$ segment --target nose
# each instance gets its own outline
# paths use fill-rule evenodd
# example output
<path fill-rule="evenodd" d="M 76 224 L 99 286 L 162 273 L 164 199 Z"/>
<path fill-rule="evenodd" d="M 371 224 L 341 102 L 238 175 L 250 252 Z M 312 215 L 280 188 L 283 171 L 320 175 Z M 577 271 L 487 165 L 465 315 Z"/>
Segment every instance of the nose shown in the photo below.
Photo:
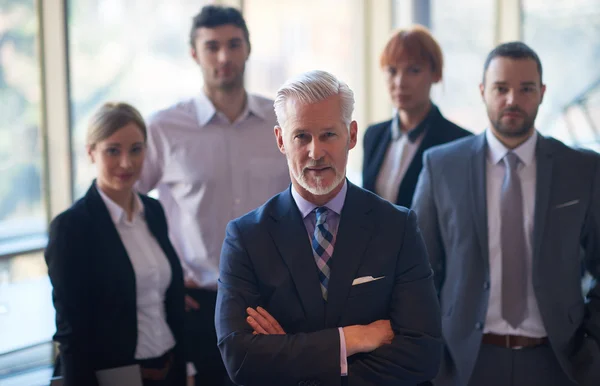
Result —
<path fill-rule="evenodd" d="M 403 85 L 403 79 L 404 79 L 401 73 L 399 72 L 397 72 L 393 78 L 393 81 L 392 79 L 394 86 L 395 86 L 399 88 Z"/>
<path fill-rule="evenodd" d="M 309 149 L 309 157 L 313 159 L 314 160 L 318 160 L 322 158 L 325 154 L 324 147 L 320 142 L 318 139 L 314 139 L 311 143 Z"/>
<path fill-rule="evenodd" d="M 230 54 L 228 48 L 224 47 L 219 50 L 217 58 L 220 63 L 224 63 L 228 62 Z"/>
<path fill-rule="evenodd" d="M 127 154 L 126 154 L 122 156 L 120 160 L 120 166 L 124 169 L 128 169 L 132 166 L 132 162 L 131 157 Z"/>
<path fill-rule="evenodd" d="M 506 105 L 511 106 L 512 106 L 516 103 L 515 98 L 516 97 L 515 93 L 513 89 L 510 89 L 506 94 Z"/>

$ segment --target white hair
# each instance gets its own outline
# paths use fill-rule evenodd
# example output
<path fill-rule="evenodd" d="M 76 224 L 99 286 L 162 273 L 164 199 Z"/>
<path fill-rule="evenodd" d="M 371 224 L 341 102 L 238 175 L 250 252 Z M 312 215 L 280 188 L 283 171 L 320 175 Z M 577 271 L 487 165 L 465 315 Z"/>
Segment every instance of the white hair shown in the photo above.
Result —
<path fill-rule="evenodd" d="M 340 95 L 341 101 L 341 120 L 348 129 L 352 120 L 352 116 L 354 108 L 354 93 L 345 83 L 326 71 L 315 70 L 306 72 L 287 80 L 284 84 L 277 92 L 274 104 L 275 113 L 277 118 L 278 124 L 282 129 L 287 119 L 286 110 L 286 104 L 289 99 L 294 99 L 304 104 L 313 104 L 335 95 Z"/>

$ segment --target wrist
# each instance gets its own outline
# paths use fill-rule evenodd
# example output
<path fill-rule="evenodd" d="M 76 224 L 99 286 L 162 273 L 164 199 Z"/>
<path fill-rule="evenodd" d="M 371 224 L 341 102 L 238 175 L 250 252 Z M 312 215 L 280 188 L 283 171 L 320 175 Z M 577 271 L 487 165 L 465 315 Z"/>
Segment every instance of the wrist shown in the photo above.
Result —
<path fill-rule="evenodd" d="M 343 327 L 343 332 L 345 341 L 346 349 L 346 356 L 349 357 L 355 354 L 362 352 L 360 334 L 361 336 L 361 330 L 363 326 L 357 325 Z"/>

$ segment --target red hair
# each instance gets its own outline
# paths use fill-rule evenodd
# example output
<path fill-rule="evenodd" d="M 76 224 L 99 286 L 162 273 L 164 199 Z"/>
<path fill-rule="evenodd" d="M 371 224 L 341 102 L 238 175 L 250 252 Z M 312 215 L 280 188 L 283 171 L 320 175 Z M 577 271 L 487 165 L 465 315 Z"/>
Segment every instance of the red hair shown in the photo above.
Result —
<path fill-rule="evenodd" d="M 416 25 L 413 27 L 396 31 L 388 41 L 380 57 L 380 66 L 383 68 L 387 66 L 393 66 L 403 59 L 408 58 L 424 62 L 429 64 L 434 75 L 440 81 L 442 77 L 443 61 L 443 55 L 440 46 L 428 30 L 424 26 Z"/>

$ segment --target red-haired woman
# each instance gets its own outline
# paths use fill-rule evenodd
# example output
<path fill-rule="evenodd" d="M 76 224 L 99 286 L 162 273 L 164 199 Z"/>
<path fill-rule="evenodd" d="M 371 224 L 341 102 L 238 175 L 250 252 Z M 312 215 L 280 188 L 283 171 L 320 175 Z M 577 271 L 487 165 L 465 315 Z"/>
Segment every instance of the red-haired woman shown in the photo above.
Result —
<path fill-rule="evenodd" d="M 439 45 L 425 27 L 417 26 L 408 29 L 399 30 L 390 38 L 381 55 L 380 64 L 385 73 L 390 96 L 396 112 L 392 119 L 369 126 L 364 137 L 363 187 L 396 204 L 410 207 L 420 171 L 422 167 L 422 156 L 424 151 L 434 146 L 443 144 L 472 134 L 444 118 L 436 105 L 431 102 L 430 95 L 431 86 L 442 80 L 443 56 Z"/>

